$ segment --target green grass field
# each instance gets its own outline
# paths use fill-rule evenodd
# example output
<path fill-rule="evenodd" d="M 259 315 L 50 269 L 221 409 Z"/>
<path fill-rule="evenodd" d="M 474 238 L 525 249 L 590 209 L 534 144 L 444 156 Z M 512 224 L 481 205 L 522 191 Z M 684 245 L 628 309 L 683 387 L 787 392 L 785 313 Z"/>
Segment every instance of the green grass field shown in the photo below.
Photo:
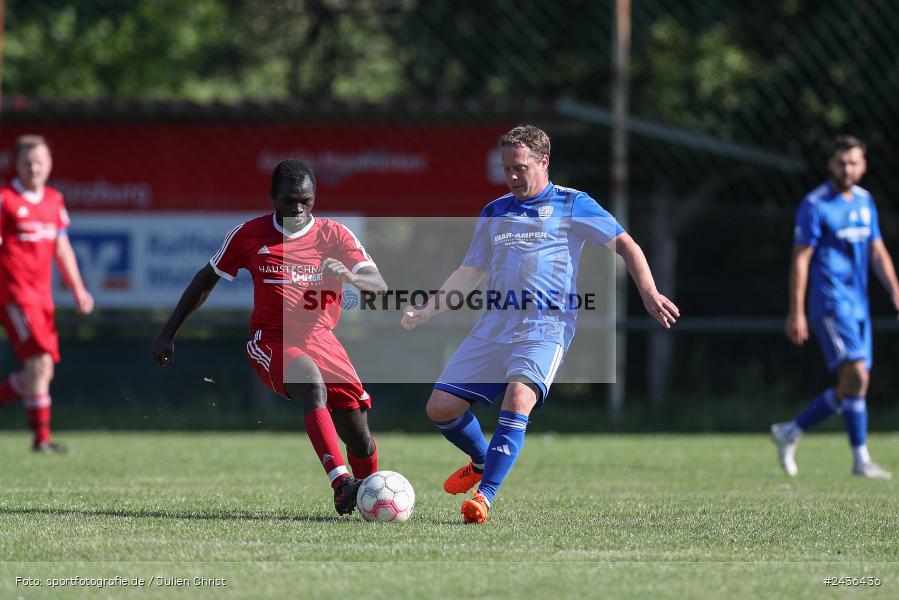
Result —
<path fill-rule="evenodd" d="M 442 493 L 442 478 L 464 461 L 439 435 L 380 435 L 381 467 L 405 473 L 419 496 L 414 517 L 402 525 L 368 524 L 357 516 L 337 517 L 326 481 L 304 434 L 170 434 L 72 433 L 58 436 L 73 449 L 67 456 L 31 455 L 26 433 L 0 434 L 0 597 L 117 597 L 502 598 L 602 597 L 607 598 L 756 598 L 899 597 L 899 481 L 865 481 L 849 475 L 849 455 L 843 435 L 809 435 L 799 448 L 800 477 L 789 481 L 777 468 L 772 444 L 763 436 L 603 436 L 531 435 L 485 526 L 463 526 L 458 513 L 461 499 Z M 141 588 L 68 586 L 51 590 L 47 578 L 109 578 L 119 576 L 153 581 Z M 871 438 L 872 451 L 883 465 L 899 469 L 899 437 L 882 433 Z M 851 588 L 824 586 L 824 577 L 878 577 L 882 585 Z M 226 587 L 194 586 L 193 577 L 226 578 Z M 188 579 L 189 586 L 159 586 L 156 577 Z M 16 577 L 40 579 L 42 587 L 17 585 Z"/>

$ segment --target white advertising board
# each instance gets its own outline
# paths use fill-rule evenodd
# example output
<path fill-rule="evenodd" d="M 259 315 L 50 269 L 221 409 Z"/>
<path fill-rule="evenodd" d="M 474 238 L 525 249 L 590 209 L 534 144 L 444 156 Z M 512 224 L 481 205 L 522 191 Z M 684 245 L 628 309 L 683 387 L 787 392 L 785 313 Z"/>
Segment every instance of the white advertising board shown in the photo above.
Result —
<path fill-rule="evenodd" d="M 69 234 L 87 288 L 93 294 L 98 309 L 149 308 L 173 308 L 193 276 L 219 249 L 227 233 L 236 226 L 263 213 L 258 213 L 109 212 L 105 213 L 73 213 Z M 233 282 L 221 281 L 204 304 L 204 308 L 235 309 L 250 309 L 252 305 L 252 282 L 248 273 L 242 270 Z M 73 307 L 73 299 L 55 272 L 54 294 L 58 307 Z M 334 214 L 336 219 L 345 224 L 361 238 L 363 218 Z"/>

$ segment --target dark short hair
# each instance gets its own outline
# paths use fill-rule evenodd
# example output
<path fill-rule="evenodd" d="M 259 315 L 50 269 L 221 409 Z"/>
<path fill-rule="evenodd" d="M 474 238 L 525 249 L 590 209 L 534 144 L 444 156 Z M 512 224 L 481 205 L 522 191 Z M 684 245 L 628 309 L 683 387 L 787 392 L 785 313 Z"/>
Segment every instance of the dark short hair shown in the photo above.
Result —
<path fill-rule="evenodd" d="M 271 191 L 273 194 L 280 188 L 283 183 L 287 183 L 292 187 L 300 187 L 306 179 L 310 180 L 314 190 L 316 187 L 316 180 L 315 175 L 311 167 L 305 161 L 294 159 L 288 159 L 280 162 L 275 168 L 272 173 L 271 182 Z"/>
<path fill-rule="evenodd" d="M 522 124 L 515 127 L 502 136 L 500 143 L 501 147 L 519 147 L 523 146 L 529 149 L 532 155 L 539 159 L 544 155 L 550 156 L 551 144 L 549 136 L 541 129 L 535 126 L 527 124 Z"/>
<path fill-rule="evenodd" d="M 836 153 L 848 151 L 858 147 L 862 152 L 864 154 L 867 148 L 865 142 L 855 136 L 842 134 L 836 137 L 833 142 L 833 150 L 831 156 L 835 155 Z"/>
<path fill-rule="evenodd" d="M 49 144 L 43 136 L 35 134 L 23 134 L 16 139 L 15 146 L 15 156 L 18 157 L 22 155 L 20 154 L 39 146 L 45 146 L 49 149 Z"/>

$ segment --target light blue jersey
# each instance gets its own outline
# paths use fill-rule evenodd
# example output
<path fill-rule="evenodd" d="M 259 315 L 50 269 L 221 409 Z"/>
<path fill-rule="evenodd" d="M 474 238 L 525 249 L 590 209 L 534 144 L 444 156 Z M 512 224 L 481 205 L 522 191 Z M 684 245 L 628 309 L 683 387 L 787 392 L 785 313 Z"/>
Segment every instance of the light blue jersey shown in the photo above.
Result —
<path fill-rule="evenodd" d="M 798 209 L 794 238 L 794 243 L 816 247 L 809 268 L 809 314 L 813 319 L 828 315 L 843 315 L 860 320 L 868 319 L 868 305 L 867 290 L 871 242 L 881 238 L 877 209 L 871 196 L 866 190 L 853 185 L 851 199 L 845 198 L 827 181 L 807 195 Z"/>
<path fill-rule="evenodd" d="M 543 340 L 557 343 L 567 350 L 575 331 L 578 306 L 576 283 L 582 249 L 587 240 L 601 247 L 625 231 L 613 217 L 586 193 L 549 183 L 539 195 L 523 202 L 511 193 L 488 204 L 481 213 L 472 242 L 462 265 L 486 270 L 486 308 L 471 332 L 471 337 L 502 343 L 510 343 L 528 340 Z"/>

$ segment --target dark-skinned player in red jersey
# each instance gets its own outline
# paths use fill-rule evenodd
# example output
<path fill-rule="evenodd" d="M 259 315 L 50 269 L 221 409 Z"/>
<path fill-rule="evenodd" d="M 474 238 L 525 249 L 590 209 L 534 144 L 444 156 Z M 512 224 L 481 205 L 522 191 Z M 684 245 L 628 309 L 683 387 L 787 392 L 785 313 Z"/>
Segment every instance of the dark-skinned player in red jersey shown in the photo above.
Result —
<path fill-rule="evenodd" d="M 251 273 L 254 289 L 254 305 L 250 327 L 252 336 L 247 345 L 247 357 L 262 382 L 279 395 L 303 403 L 306 432 L 334 490 L 335 508 L 339 514 L 350 514 L 355 507 L 356 492 L 362 479 L 377 470 L 377 447 L 369 432 L 367 415 L 372 403 L 345 351 L 332 331 L 340 318 L 340 294 L 343 282 L 351 284 L 363 291 L 381 293 L 388 289 L 376 266 L 354 234 L 342 224 L 312 215 L 316 194 L 316 178 L 310 167 L 301 160 L 286 160 L 279 163 L 272 174 L 270 194 L 276 211 L 241 224 L 227 235 L 218 253 L 194 276 L 159 335 L 151 343 L 150 350 L 155 359 L 165 367 L 174 363 L 174 337 L 189 315 L 199 308 L 221 278 L 233 280 L 241 267 Z M 338 437 L 345 443 L 351 476 L 339 447 Z"/>

